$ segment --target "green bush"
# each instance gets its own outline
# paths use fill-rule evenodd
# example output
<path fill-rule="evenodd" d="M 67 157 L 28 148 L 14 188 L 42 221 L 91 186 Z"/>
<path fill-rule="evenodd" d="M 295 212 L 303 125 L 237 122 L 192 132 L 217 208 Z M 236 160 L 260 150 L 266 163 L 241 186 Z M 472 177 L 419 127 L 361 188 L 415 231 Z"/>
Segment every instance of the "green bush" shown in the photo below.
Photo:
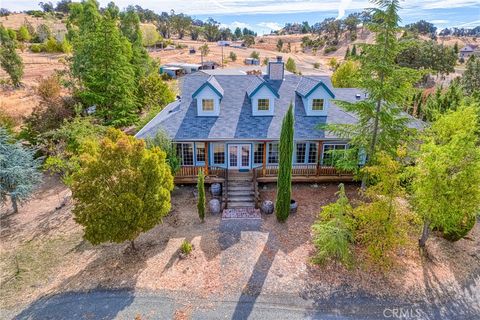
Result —
<path fill-rule="evenodd" d="M 233 62 L 237 60 L 237 56 L 235 52 L 230 52 L 229 57 Z"/>
<path fill-rule="evenodd" d="M 186 255 L 190 254 L 193 249 L 193 245 L 189 242 L 190 241 L 184 240 L 181 245 L 180 248 L 181 252 Z"/>
<path fill-rule="evenodd" d="M 316 62 L 313 64 L 313 66 L 315 69 L 319 69 L 320 67 L 320 63 Z"/>
<path fill-rule="evenodd" d="M 326 54 L 337 51 L 339 49 L 335 46 L 328 46 L 324 49 L 324 53 Z"/>
<path fill-rule="evenodd" d="M 42 48 L 43 50 L 42 46 L 43 48 L 42 44 L 32 44 L 30 47 L 30 51 L 34 53 L 39 53 L 43 51 Z"/>

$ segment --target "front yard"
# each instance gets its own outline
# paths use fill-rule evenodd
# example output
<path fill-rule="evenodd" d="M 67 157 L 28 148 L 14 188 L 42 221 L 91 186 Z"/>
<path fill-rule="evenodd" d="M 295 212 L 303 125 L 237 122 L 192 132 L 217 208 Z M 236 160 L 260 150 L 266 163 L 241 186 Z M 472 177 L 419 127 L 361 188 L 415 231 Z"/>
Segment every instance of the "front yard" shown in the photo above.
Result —
<path fill-rule="evenodd" d="M 284 224 L 279 224 L 274 216 L 262 216 L 262 220 L 223 220 L 218 216 L 207 215 L 205 223 L 199 223 L 192 187 L 176 187 L 172 196 L 172 211 L 163 224 L 140 236 L 136 242 L 137 252 L 132 252 L 128 244 L 106 244 L 95 247 L 82 240 L 82 230 L 73 220 L 71 213 L 71 201 L 56 209 L 71 193 L 54 178 L 48 178 L 33 200 L 21 208 L 18 215 L 1 217 L 1 309 L 19 310 L 44 295 L 70 291 L 82 291 L 100 288 L 128 288 L 137 290 L 171 292 L 176 294 L 203 297 L 226 296 L 235 297 L 288 294 L 300 296 L 317 302 L 336 297 L 364 295 L 408 301 L 454 299 L 464 303 L 480 301 L 480 225 L 476 225 L 469 237 L 452 244 L 433 236 L 427 248 L 433 260 L 422 260 L 417 252 L 416 239 L 412 237 L 411 246 L 397 255 L 395 266 L 385 275 L 360 265 L 349 271 L 338 265 L 316 266 L 309 263 L 314 249 L 311 241 L 310 226 L 316 218 L 321 206 L 335 200 L 336 184 L 313 185 L 297 184 L 293 186 L 293 196 L 299 203 L 299 211 Z M 179 259 L 179 248 L 184 239 L 190 240 L 195 248 L 186 259 Z M 262 199 L 274 199 L 275 184 L 260 189 Z M 356 198 L 357 185 L 351 184 L 346 186 L 347 194 L 352 200 Z"/>

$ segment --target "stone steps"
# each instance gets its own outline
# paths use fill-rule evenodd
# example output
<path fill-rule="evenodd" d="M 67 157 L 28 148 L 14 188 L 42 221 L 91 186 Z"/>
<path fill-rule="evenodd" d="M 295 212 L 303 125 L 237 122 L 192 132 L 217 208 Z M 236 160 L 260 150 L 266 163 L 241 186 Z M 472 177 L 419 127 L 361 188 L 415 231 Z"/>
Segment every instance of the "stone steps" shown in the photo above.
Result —
<path fill-rule="evenodd" d="M 255 203 L 253 177 L 252 172 L 229 172 L 228 176 L 227 189 L 227 208 L 255 208 Z"/>

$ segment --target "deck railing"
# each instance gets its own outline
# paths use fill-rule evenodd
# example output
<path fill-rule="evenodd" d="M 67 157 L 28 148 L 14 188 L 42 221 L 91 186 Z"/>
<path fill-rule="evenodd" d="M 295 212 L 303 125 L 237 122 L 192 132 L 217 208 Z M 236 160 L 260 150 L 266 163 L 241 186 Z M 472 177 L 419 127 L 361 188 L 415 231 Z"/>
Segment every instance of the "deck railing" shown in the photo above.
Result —
<path fill-rule="evenodd" d="M 309 177 L 320 176 L 334 176 L 351 175 L 351 173 L 339 171 L 335 167 L 327 166 L 320 166 L 313 164 L 309 164 L 307 165 L 293 165 L 292 170 L 292 176 L 299 176 Z M 190 177 L 196 177 L 200 169 L 204 169 L 204 166 L 181 166 L 175 177 L 187 178 Z M 259 167 L 253 170 L 255 177 L 274 177 L 278 175 L 278 165 L 267 165 L 265 168 L 265 173 L 263 173 L 263 167 Z M 227 170 L 228 169 L 216 166 L 208 166 L 208 176 L 222 178 L 227 178 Z"/>
<path fill-rule="evenodd" d="M 205 167 L 203 166 L 181 166 L 179 170 L 177 171 L 176 176 L 176 177 L 180 177 L 184 178 L 189 177 L 196 177 L 201 169 L 205 171 Z M 209 166 L 208 168 L 208 172 L 207 176 L 223 178 L 227 177 L 226 176 L 226 169 L 221 167 L 213 166 Z"/>

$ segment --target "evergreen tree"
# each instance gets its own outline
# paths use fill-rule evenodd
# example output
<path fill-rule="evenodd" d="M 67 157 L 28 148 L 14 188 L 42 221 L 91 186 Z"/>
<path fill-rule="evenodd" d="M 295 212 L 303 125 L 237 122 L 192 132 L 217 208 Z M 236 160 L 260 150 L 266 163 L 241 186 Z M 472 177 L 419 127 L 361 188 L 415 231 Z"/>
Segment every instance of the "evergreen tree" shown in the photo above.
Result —
<path fill-rule="evenodd" d="M 31 36 L 29 32 L 27 27 L 24 25 L 23 25 L 19 28 L 18 32 L 17 39 L 22 42 L 28 42 L 31 40 Z"/>
<path fill-rule="evenodd" d="M 23 70 L 24 66 L 21 57 L 17 54 L 16 49 L 16 45 L 15 40 L 11 37 L 6 29 L 0 23 L 0 64 L 2 68 L 9 76 L 14 86 L 17 87 L 20 85 L 23 74 Z"/>
<path fill-rule="evenodd" d="M 353 88 L 358 87 L 359 83 L 359 65 L 356 61 L 348 60 L 343 63 L 339 65 L 337 69 L 334 72 L 332 76 L 332 83 L 334 87 L 341 88 Z"/>
<path fill-rule="evenodd" d="M 165 160 L 165 153 L 157 147 L 147 149 L 144 142 L 115 129 L 109 129 L 106 136 L 99 144 L 92 141 L 94 147 L 82 156 L 79 170 L 73 174 L 72 194 L 75 204 L 73 211 L 75 221 L 83 226 L 85 231 L 84 238 L 95 245 L 106 242 L 113 242 L 120 243 L 129 240 L 134 250 L 134 240 L 138 235 L 155 227 L 170 210 L 170 193 L 173 188 L 173 178 L 169 167 Z"/>
<path fill-rule="evenodd" d="M 467 61 L 466 65 L 466 69 L 461 79 L 462 85 L 467 96 L 468 95 L 473 95 L 475 92 L 480 93 L 480 58 L 476 58 L 473 54 Z"/>
<path fill-rule="evenodd" d="M 357 103 L 339 102 L 340 106 L 346 110 L 356 114 L 359 120 L 357 125 L 342 126 L 342 125 L 331 126 L 330 129 L 343 137 L 352 139 L 351 146 L 366 153 L 367 165 L 374 164 L 374 155 L 381 150 L 388 151 L 393 154 L 404 135 L 406 128 L 407 119 L 401 116 L 402 110 L 398 107 L 403 101 L 413 86 L 419 79 L 419 73 L 414 70 L 398 66 L 395 60 L 401 48 L 397 40 L 398 26 L 400 19 L 398 15 L 399 0 L 379 0 L 374 2 L 380 7 L 373 10 L 372 23 L 368 24 L 369 29 L 375 33 L 375 44 L 362 44 L 362 54 L 357 57 L 361 64 L 359 78 L 361 86 L 366 90 L 368 94 L 366 99 Z M 362 189 L 366 187 L 367 175 L 362 176 Z"/>
<path fill-rule="evenodd" d="M 346 50 L 346 52 L 344 58 L 346 60 L 348 60 L 349 59 L 351 54 L 350 51 L 350 47 L 348 46 Z"/>
<path fill-rule="evenodd" d="M 10 197 L 14 214 L 18 212 L 18 204 L 22 202 L 27 201 L 41 181 L 41 175 L 40 171 L 41 163 L 41 159 L 35 157 L 36 150 L 24 147 L 20 142 L 15 142 L 10 134 L 2 127 L 0 127 L 0 199 L 3 204 Z"/>
<path fill-rule="evenodd" d="M 351 57 L 355 57 L 357 54 L 357 52 L 356 45 L 354 44 L 351 51 L 350 55 Z"/>
<path fill-rule="evenodd" d="M 118 27 L 118 21 L 114 16 L 113 10 L 106 10 L 102 16 L 99 12 L 96 1 L 91 0 L 81 3 L 82 8 L 79 14 L 71 13 L 77 21 L 79 30 L 73 42 L 74 50 L 72 68 L 73 74 L 80 80 L 82 87 L 76 94 L 86 106 L 96 105 L 98 115 L 102 117 L 107 124 L 122 126 L 133 123 L 136 119 L 136 113 L 137 106 L 135 94 L 136 90 L 135 76 L 135 70 L 131 63 L 132 59 L 132 47 L 127 38 L 122 35 Z"/>
<path fill-rule="evenodd" d="M 280 138 L 279 155 L 279 164 L 277 186 L 277 193 L 275 209 L 276 209 L 276 214 L 278 221 L 283 222 L 288 218 L 290 212 L 291 196 L 292 163 L 293 161 L 293 146 L 294 128 L 293 105 L 290 104 L 289 109 L 283 119 Z"/>
<path fill-rule="evenodd" d="M 476 133 L 478 129 L 478 116 L 474 106 L 467 106 L 443 115 L 428 128 L 421 139 L 425 142 L 421 145 L 414 169 L 415 174 L 412 186 L 415 206 L 423 221 L 423 231 L 419 243 L 420 247 L 424 248 L 432 227 L 441 230 L 444 236 L 452 240 L 458 240 L 464 236 L 472 229 L 480 209 L 480 148 L 478 147 L 479 139 Z"/>
<path fill-rule="evenodd" d="M 346 195 L 344 185 L 340 184 L 337 194 L 338 198 L 336 202 L 327 205 L 323 207 L 318 220 L 312 225 L 313 238 L 313 242 L 317 250 L 312 262 L 322 264 L 330 260 L 338 261 L 347 266 L 351 265 L 352 257 L 352 253 L 350 247 L 353 241 L 352 224 L 351 216 L 352 214 L 352 208 Z"/>
<path fill-rule="evenodd" d="M 201 168 L 198 174 L 197 187 L 198 195 L 197 208 L 199 216 L 201 222 L 204 222 L 205 216 L 205 210 L 206 204 L 205 191 L 204 178 L 204 174 L 202 169 Z"/>

